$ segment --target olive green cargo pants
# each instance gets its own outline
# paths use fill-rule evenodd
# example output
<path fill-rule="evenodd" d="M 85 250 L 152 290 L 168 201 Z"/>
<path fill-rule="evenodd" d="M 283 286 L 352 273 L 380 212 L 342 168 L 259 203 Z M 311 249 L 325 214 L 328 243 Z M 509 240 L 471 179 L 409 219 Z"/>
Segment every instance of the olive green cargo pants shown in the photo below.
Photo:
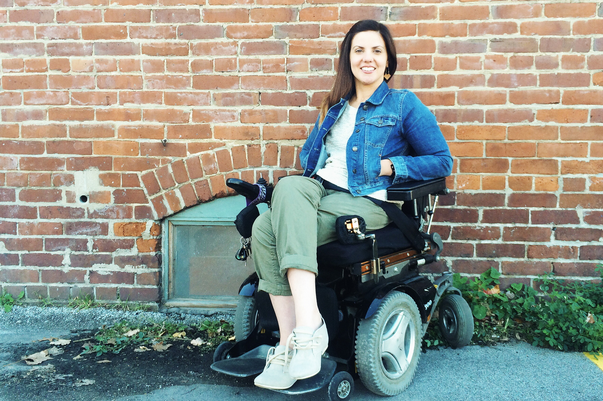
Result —
<path fill-rule="evenodd" d="M 363 217 L 369 230 L 375 230 L 387 226 L 391 221 L 381 207 L 365 197 L 355 197 L 348 193 L 332 190 L 326 190 L 318 180 L 300 176 L 292 176 L 281 179 L 273 192 L 270 209 L 258 217 L 253 225 L 252 236 L 252 257 L 260 280 L 259 289 L 274 295 L 291 295 L 286 273 L 289 268 L 301 269 L 317 273 L 317 246 L 336 240 L 335 224 L 337 217 L 345 215 L 359 215 Z"/>

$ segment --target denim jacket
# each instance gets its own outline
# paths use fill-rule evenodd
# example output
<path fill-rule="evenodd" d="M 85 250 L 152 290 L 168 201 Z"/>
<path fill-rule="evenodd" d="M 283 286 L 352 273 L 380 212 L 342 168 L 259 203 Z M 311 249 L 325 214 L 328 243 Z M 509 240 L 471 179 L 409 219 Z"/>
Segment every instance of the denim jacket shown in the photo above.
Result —
<path fill-rule="evenodd" d="M 365 196 L 379 190 L 385 189 L 393 184 L 415 180 L 426 180 L 450 175 L 452 168 L 452 158 L 447 144 L 438 126 L 435 117 L 411 91 L 390 89 L 384 81 L 367 101 L 360 105 L 356 117 L 355 129 L 347 144 L 346 153 L 348 173 L 348 188 L 354 196 Z M 340 116 L 350 95 L 329 109 L 322 123 L 318 120 L 300 152 L 301 165 L 304 170 L 303 175 L 310 177 L 323 167 L 328 156 L 325 147 L 325 138 L 331 128 Z M 396 176 L 379 176 L 381 169 L 380 159 L 390 159 L 394 166 Z"/>

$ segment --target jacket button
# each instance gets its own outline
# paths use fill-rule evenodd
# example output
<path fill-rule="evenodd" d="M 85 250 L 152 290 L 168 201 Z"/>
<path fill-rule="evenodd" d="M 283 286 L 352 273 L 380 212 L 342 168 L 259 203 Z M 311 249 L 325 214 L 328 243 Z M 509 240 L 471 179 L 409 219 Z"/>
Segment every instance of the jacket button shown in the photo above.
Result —
<path fill-rule="evenodd" d="M 365 104 L 363 107 L 363 111 L 364 109 L 366 111 L 368 108 L 369 107 Z"/>
<path fill-rule="evenodd" d="M 355 152 L 358 150 L 357 146 L 355 146 L 351 149 Z"/>
<path fill-rule="evenodd" d="M 361 193 L 361 190 L 356 190 L 357 193 Z"/>
<path fill-rule="evenodd" d="M 362 117 L 361 116 L 360 121 L 364 121 L 365 119 L 366 118 Z"/>
<path fill-rule="evenodd" d="M 355 169 L 354 169 L 351 171 L 355 174 L 357 170 Z"/>

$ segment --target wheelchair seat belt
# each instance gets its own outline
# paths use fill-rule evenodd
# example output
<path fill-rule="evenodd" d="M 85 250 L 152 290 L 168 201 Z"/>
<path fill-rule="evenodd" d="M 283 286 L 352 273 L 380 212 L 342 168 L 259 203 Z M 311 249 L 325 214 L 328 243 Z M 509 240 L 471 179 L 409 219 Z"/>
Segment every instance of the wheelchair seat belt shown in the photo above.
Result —
<path fill-rule="evenodd" d="M 363 196 L 381 207 L 410 243 L 413 249 L 420 253 L 423 252 L 426 246 L 425 240 L 420 231 L 416 228 L 416 224 L 399 208 L 393 203 L 372 198 L 368 196 Z M 338 186 L 318 176 L 314 176 L 322 184 L 324 188 L 352 194 L 349 190 Z"/>

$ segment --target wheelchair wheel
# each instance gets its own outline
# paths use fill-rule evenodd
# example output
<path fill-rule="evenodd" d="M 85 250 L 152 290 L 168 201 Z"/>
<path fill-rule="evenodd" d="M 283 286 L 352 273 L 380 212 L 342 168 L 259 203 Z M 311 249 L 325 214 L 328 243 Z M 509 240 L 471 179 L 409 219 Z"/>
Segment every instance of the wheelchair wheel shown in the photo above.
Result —
<path fill-rule="evenodd" d="M 217 348 L 215 350 L 213 356 L 213 361 L 214 363 L 225 359 L 228 359 L 227 354 L 234 346 L 236 344 L 232 342 L 224 342 L 220 344 L 219 344 Z"/>
<path fill-rule="evenodd" d="M 352 394 L 354 390 L 354 382 L 353 378 L 349 372 L 345 371 L 340 371 L 334 375 L 329 384 L 328 389 L 328 397 L 330 401 L 345 400 L 351 399 Z"/>
<path fill-rule="evenodd" d="M 418 364 L 422 339 L 420 314 L 417 306 L 413 299 L 407 294 L 399 292 L 392 292 L 385 297 L 374 315 L 367 319 L 360 322 L 358 329 L 356 343 L 356 361 L 359 375 L 364 385 L 373 393 L 384 396 L 390 396 L 398 394 L 405 390 L 412 381 Z"/>
<path fill-rule="evenodd" d="M 234 332 L 236 341 L 241 341 L 247 338 L 259 320 L 258 312 L 255 297 L 244 296 L 240 296 L 238 301 L 234 319 Z"/>
<path fill-rule="evenodd" d="M 467 302 L 463 297 L 457 294 L 451 294 L 442 299 L 439 309 L 439 317 L 438 322 L 441 334 L 446 342 L 453 348 L 460 348 L 470 344 L 474 330 L 474 323 L 472 311 Z"/>

